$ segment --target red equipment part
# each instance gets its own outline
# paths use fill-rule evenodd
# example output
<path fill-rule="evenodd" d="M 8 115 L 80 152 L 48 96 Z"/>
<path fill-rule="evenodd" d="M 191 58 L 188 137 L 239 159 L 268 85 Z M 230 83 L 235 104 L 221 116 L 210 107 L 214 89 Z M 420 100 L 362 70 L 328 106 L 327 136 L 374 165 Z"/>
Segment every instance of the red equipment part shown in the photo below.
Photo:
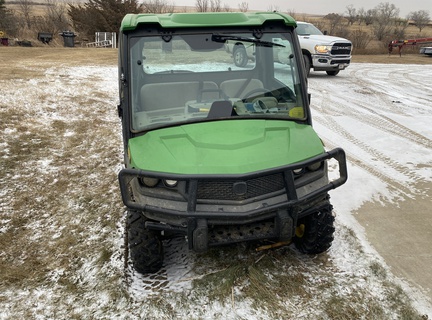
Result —
<path fill-rule="evenodd" d="M 421 44 L 432 43 L 432 38 L 418 38 L 416 39 L 398 40 L 394 40 L 390 42 L 388 46 L 389 54 L 391 54 L 393 50 L 393 47 L 398 47 L 398 52 L 401 57 L 401 51 L 404 46 L 409 45 L 414 45 Z"/>

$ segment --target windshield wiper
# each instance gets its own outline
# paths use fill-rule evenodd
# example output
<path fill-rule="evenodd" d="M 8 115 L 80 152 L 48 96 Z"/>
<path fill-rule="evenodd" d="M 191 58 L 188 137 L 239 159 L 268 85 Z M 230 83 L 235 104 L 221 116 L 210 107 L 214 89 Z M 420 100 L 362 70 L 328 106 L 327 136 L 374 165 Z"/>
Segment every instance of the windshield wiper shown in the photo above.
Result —
<path fill-rule="evenodd" d="M 271 47 L 275 46 L 280 47 L 286 47 L 284 45 L 267 41 L 262 41 L 262 40 L 244 37 L 235 36 L 231 35 L 212 35 L 212 41 L 217 42 L 222 42 L 224 43 L 229 40 L 234 41 L 248 42 L 256 44 L 262 46 L 267 47 Z"/>

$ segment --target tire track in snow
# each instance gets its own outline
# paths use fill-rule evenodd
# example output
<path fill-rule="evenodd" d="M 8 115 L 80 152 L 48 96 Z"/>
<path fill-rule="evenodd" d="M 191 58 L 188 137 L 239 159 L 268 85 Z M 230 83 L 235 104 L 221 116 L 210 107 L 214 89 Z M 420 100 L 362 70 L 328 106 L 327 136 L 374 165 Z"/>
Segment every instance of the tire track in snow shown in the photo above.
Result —
<path fill-rule="evenodd" d="M 327 97 L 322 100 L 327 101 L 331 101 L 321 108 L 322 112 L 329 115 L 333 115 L 337 114 L 341 115 L 345 115 L 380 130 L 407 140 L 410 142 L 421 145 L 428 149 L 432 148 L 432 140 L 405 126 L 392 119 L 385 115 L 378 113 L 376 110 L 369 107 L 364 104 L 348 105 L 344 105 L 332 100 L 328 93 Z M 360 108 L 368 112 L 374 116 L 372 118 L 369 114 L 367 117 L 364 113 L 359 112 Z"/>
<path fill-rule="evenodd" d="M 382 181 L 389 186 L 389 189 L 393 189 L 398 193 L 407 194 L 405 195 L 412 198 L 419 193 L 419 191 L 403 184 L 394 179 L 390 176 L 385 174 L 373 166 L 368 164 L 361 158 L 350 152 L 345 150 L 346 154 L 347 162 L 350 162 L 356 166 L 361 168 L 367 172 L 371 175 L 378 178 Z M 332 149 L 336 148 L 339 144 L 327 138 L 322 138 L 328 148 Z"/>
<path fill-rule="evenodd" d="M 413 66 L 413 70 L 410 72 L 406 72 L 406 69 L 397 70 L 387 73 L 389 79 L 393 84 L 398 86 L 400 93 L 404 93 L 400 100 L 412 102 L 409 108 L 409 110 L 413 109 L 417 111 L 426 112 L 430 112 L 430 102 L 432 95 L 432 88 L 423 84 L 432 82 L 432 68 L 428 66 L 422 66 L 420 71 L 418 66 Z M 400 106 L 406 106 L 403 102 Z M 406 90 L 406 88 L 410 88 L 410 90 Z M 401 103 L 401 101 L 396 102 Z"/>
<path fill-rule="evenodd" d="M 315 120 L 325 127 L 339 135 L 371 156 L 371 158 L 377 158 L 386 166 L 388 166 L 407 178 L 403 180 L 408 180 L 413 183 L 418 181 L 422 178 L 419 177 L 409 168 L 400 164 L 400 163 L 394 161 L 390 158 L 366 143 L 358 139 L 343 128 L 333 119 L 330 117 L 315 116 Z M 362 157 L 357 155 L 352 152 L 347 152 L 347 158 L 353 163 L 361 167 L 376 177 L 393 187 L 407 194 L 416 194 L 412 188 L 399 182 L 394 176 L 381 170 L 376 169 L 375 167 L 367 163 Z M 338 145 L 326 137 L 324 137 L 324 140 L 328 141 L 331 145 Z"/>
<path fill-rule="evenodd" d="M 362 67 L 362 70 L 351 70 L 349 82 L 345 85 L 354 84 L 360 89 L 356 92 L 367 94 L 378 99 L 376 105 L 382 110 L 386 109 L 390 112 L 403 115 L 407 115 L 407 110 L 411 110 L 426 112 L 429 110 L 423 106 L 430 104 L 430 99 L 423 89 L 425 86 L 418 81 L 413 81 L 411 74 L 415 74 L 418 77 L 417 69 L 413 69 L 413 73 L 405 73 L 401 74 L 391 69 L 387 71 L 388 66 L 384 65 L 377 65 L 374 67 Z M 408 109 L 405 103 L 401 101 L 418 101 L 415 105 L 411 104 Z M 412 82 L 419 83 L 419 90 L 413 90 Z M 408 92 L 406 88 L 412 89 Z M 430 89 L 426 89 L 428 91 L 432 94 Z M 394 95 L 389 95 L 390 91 Z M 373 78 L 373 81 L 368 80 Z M 430 77 L 428 73 L 425 74 Z"/>
<path fill-rule="evenodd" d="M 426 86 L 424 85 L 432 76 L 430 75 L 431 67 L 426 65 L 427 66 L 423 66 L 421 71 L 414 70 L 411 72 L 406 72 L 406 69 L 401 69 L 400 72 L 395 72 L 389 73 L 389 77 L 399 83 L 403 80 L 407 82 L 412 86 L 412 83 L 418 84 L 419 91 L 420 91 L 425 95 L 432 96 L 432 87 Z M 424 100 L 430 102 L 429 98 Z M 423 80 L 419 80 L 419 78 L 422 79 Z M 426 79 L 422 77 L 426 77 Z M 395 70 L 398 71 L 400 70 Z M 402 75 L 402 80 L 401 78 Z"/>
<path fill-rule="evenodd" d="M 432 148 L 432 140 L 392 119 L 386 113 L 396 114 L 406 117 L 410 116 L 406 111 L 407 107 L 390 101 L 388 92 L 393 90 L 379 83 L 382 75 L 378 77 L 378 86 L 376 80 L 370 81 L 366 79 L 377 79 L 376 75 L 371 76 L 371 72 L 377 68 L 364 67 L 360 68 L 350 71 L 350 77 L 337 82 L 320 81 L 320 79 L 313 79 L 310 83 L 312 88 L 317 87 L 317 91 L 313 93 L 313 110 L 315 110 L 314 121 L 347 141 L 351 144 L 363 151 L 373 159 L 379 159 L 382 164 L 383 170 L 378 170 L 375 166 L 367 163 L 364 156 L 355 151 L 347 152 L 347 158 L 352 162 L 383 181 L 390 186 L 405 193 L 414 195 L 418 192 L 409 186 L 425 178 L 417 174 L 409 166 L 399 163 L 372 146 L 369 142 L 363 141 L 337 122 L 337 116 L 344 116 L 376 129 L 384 133 L 388 133 L 398 139 L 403 139 L 414 145 L 424 147 L 428 150 Z M 359 92 L 365 95 L 365 100 L 358 99 L 353 101 L 343 98 L 358 96 Z M 386 167 L 394 170 L 402 176 L 399 178 L 390 172 L 384 170 Z M 323 135 L 323 139 L 334 145 L 341 145 L 331 142 L 330 138 Z M 419 112 L 424 113 L 425 108 L 416 108 Z M 380 108 L 372 108 L 371 104 L 380 106 Z M 400 85 L 408 87 L 408 83 Z M 356 92 L 350 95 L 350 90 Z M 384 91 L 379 93 L 376 89 Z M 342 89 L 345 94 L 340 94 Z"/>
<path fill-rule="evenodd" d="M 360 71 L 356 69 L 352 75 L 355 82 L 361 85 L 369 91 L 374 93 L 381 98 L 383 104 L 379 107 L 387 106 L 388 110 L 406 115 L 408 110 L 412 110 L 423 112 L 429 112 L 430 97 L 432 96 L 432 88 L 426 86 L 423 84 L 432 81 L 432 71 L 431 66 L 426 65 L 422 66 L 412 66 L 412 72 L 406 72 L 406 68 L 394 69 L 386 65 L 377 65 L 373 67 L 365 67 L 364 72 L 357 76 Z M 416 102 L 410 104 L 409 109 L 403 101 Z M 389 92 L 392 92 L 394 95 L 390 97 Z M 413 82 L 419 85 L 413 87 Z M 416 80 L 422 77 L 422 81 Z M 369 79 L 375 79 L 370 82 Z"/>

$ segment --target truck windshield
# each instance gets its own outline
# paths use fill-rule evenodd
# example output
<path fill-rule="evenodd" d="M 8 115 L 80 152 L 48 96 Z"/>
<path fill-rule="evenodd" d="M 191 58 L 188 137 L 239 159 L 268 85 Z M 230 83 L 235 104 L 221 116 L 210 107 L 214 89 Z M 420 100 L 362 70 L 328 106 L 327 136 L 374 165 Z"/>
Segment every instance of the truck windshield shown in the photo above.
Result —
<path fill-rule="evenodd" d="M 298 35 L 323 35 L 323 33 L 317 28 L 313 25 L 308 23 L 298 23 L 297 26 L 296 31 Z"/>
<path fill-rule="evenodd" d="M 292 50 L 292 35 L 288 33 L 267 33 L 257 39 L 250 34 L 238 33 L 223 34 L 203 33 L 192 33 L 160 36 L 132 37 L 130 43 L 130 86 L 132 131 L 137 132 L 180 123 L 214 120 L 220 118 L 228 119 L 241 117 L 295 120 L 306 120 L 306 115 L 300 83 L 301 60 L 297 59 Z"/>

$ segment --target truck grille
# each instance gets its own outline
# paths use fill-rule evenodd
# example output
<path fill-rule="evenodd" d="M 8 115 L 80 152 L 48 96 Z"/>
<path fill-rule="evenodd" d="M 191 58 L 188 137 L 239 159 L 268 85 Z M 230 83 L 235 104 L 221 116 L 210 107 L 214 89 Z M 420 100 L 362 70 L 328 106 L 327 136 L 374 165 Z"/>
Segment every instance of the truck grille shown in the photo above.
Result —
<path fill-rule="evenodd" d="M 331 53 L 333 55 L 349 55 L 351 52 L 351 43 L 335 43 L 332 48 Z"/>
<path fill-rule="evenodd" d="M 275 174 L 247 180 L 242 180 L 208 181 L 202 180 L 198 182 L 198 187 L 197 198 L 204 200 L 221 200 L 240 201 L 267 194 L 284 189 L 284 181 L 282 173 Z M 239 192 L 235 187 L 236 184 L 242 184 L 244 187 L 244 192 Z"/>

